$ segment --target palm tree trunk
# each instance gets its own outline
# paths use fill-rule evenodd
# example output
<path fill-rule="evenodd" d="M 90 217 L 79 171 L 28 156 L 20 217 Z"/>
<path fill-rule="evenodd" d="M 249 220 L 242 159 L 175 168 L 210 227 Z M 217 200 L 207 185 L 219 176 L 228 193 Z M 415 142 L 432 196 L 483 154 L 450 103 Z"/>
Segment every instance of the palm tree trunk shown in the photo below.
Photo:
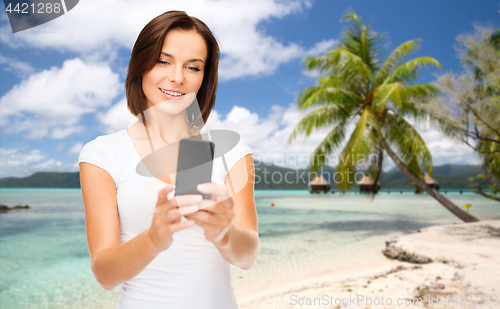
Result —
<path fill-rule="evenodd" d="M 417 185 L 427 192 L 431 196 L 444 206 L 448 210 L 460 219 L 465 222 L 478 222 L 479 219 L 471 215 L 467 212 L 463 210 L 456 205 L 445 197 L 429 186 L 419 177 L 412 172 L 397 156 L 392 150 L 384 138 L 380 135 L 380 141 L 382 146 L 387 153 L 402 172 L 411 180 Z"/>
<path fill-rule="evenodd" d="M 372 198 L 374 198 L 378 191 L 378 181 L 380 177 L 382 171 L 383 159 L 383 148 L 379 144 L 378 151 L 379 158 L 378 163 L 378 168 L 377 175 L 374 181 L 374 183 L 372 187 Z"/>

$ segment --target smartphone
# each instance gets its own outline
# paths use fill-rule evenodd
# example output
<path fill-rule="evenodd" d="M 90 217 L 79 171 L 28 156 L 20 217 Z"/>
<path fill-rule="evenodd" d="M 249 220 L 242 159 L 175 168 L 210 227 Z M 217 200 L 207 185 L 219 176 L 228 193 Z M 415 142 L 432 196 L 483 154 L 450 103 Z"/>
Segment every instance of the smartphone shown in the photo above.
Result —
<path fill-rule="evenodd" d="M 202 194 L 204 199 L 210 199 L 210 194 L 203 194 L 197 190 L 197 185 L 201 183 L 211 182 L 214 154 L 214 150 L 215 146 L 213 142 L 194 138 L 184 138 L 180 140 L 179 148 L 176 181 L 175 195 L 196 194 Z"/>

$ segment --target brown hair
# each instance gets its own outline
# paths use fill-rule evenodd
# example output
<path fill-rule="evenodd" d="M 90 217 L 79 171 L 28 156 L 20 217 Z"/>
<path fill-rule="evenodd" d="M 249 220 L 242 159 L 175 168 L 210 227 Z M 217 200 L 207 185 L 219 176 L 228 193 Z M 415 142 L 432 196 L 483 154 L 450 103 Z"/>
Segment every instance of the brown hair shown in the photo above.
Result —
<path fill-rule="evenodd" d="M 142 84 L 142 79 L 143 75 L 153 69 L 159 59 L 165 38 L 168 32 L 173 29 L 194 30 L 203 37 L 207 48 L 207 56 L 202 84 L 196 96 L 201 113 L 202 119 L 191 120 L 192 114 L 190 116 L 189 106 L 187 113 L 190 125 L 200 125 L 201 121 L 206 122 L 214 106 L 216 97 L 218 74 L 218 65 L 220 57 L 220 52 L 217 39 L 205 23 L 194 17 L 189 16 L 183 11 L 168 11 L 158 16 L 149 22 L 142 30 L 137 38 L 131 54 L 125 86 L 128 110 L 135 116 L 142 114 L 142 119 L 145 124 L 145 120 L 143 112 L 147 106 L 146 101 L 147 99 L 143 91 Z"/>

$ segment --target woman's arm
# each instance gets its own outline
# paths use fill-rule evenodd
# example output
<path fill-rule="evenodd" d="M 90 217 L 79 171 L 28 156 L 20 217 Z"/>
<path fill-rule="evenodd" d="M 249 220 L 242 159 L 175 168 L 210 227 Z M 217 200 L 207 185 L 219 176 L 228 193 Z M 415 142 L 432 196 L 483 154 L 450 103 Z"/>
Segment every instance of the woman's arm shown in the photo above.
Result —
<path fill-rule="evenodd" d="M 96 279 L 103 288 L 110 291 L 120 284 L 132 278 L 142 271 L 156 256 L 160 252 L 156 251 L 147 230 L 143 232 L 124 244 L 119 244 L 119 226 L 116 191 L 115 183 L 107 171 L 89 163 L 80 162 L 80 180 L 85 212 L 85 219 L 87 238 L 91 263 L 91 269 Z"/>
<path fill-rule="evenodd" d="M 231 169 L 226 179 L 226 188 L 230 188 L 231 182 L 235 189 L 243 188 L 232 196 L 233 202 L 233 209 L 234 215 L 228 231 L 222 240 L 214 244 L 226 261 L 245 270 L 249 269 L 252 265 L 260 249 L 260 239 L 258 235 L 258 224 L 254 193 L 255 176 L 253 155 L 250 154 L 239 160 Z"/>
<path fill-rule="evenodd" d="M 239 267 L 244 270 L 248 270 L 252 266 L 260 248 L 260 239 L 257 232 L 240 228 L 235 223 L 230 223 L 230 227 L 223 240 L 214 244 L 226 261 L 231 264 Z"/>

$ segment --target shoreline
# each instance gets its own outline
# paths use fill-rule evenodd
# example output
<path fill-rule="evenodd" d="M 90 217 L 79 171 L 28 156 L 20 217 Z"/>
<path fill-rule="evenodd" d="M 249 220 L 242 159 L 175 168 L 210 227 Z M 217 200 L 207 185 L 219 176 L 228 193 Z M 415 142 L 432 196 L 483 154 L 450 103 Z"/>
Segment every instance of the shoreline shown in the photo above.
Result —
<path fill-rule="evenodd" d="M 325 270 L 321 269 L 312 271 L 304 276 L 300 275 L 295 275 L 278 279 L 266 284 L 240 292 L 236 292 L 236 296 L 243 304 L 254 303 L 263 299 L 267 299 L 273 295 L 279 295 L 298 288 L 300 289 L 304 286 L 314 285 L 318 282 L 328 280 L 340 281 L 353 276 L 361 276 L 370 274 L 373 272 L 382 272 L 389 268 L 397 266 L 401 263 L 387 259 L 380 259 L 380 261 L 365 263 L 357 262 L 351 263 L 348 267 L 344 268 L 340 271 L 336 269 Z"/>
<path fill-rule="evenodd" d="M 343 308 L 347 305 L 333 302 L 343 299 L 352 299 L 348 308 L 394 308 L 399 307 L 396 302 L 405 298 L 421 298 L 423 304 L 435 308 L 449 308 L 456 306 L 463 308 L 499 308 L 500 286 L 500 270 L 500 220 L 490 220 L 473 223 L 456 223 L 426 227 L 415 233 L 386 239 L 386 247 L 396 248 L 410 255 L 428 257 L 433 262 L 424 264 L 417 264 L 386 258 L 380 250 L 362 260 L 349 262 L 339 271 L 339 265 L 331 265 L 330 270 L 320 272 L 313 270 L 306 275 L 294 275 L 236 293 L 240 309 L 269 308 L 293 308 L 297 306 L 311 308 Z M 448 301 L 453 301 L 453 296 L 465 295 L 461 305 L 452 303 L 445 304 L 446 297 L 450 296 Z M 392 304 L 378 304 L 364 302 L 367 298 L 391 300 Z M 480 298 L 475 295 L 497 295 L 497 304 L 493 305 L 484 296 Z M 419 308 L 423 306 L 409 304 L 404 307 Z M 359 300 L 355 305 L 352 298 Z M 364 296 L 363 302 L 358 302 Z M 303 302 L 300 306 L 299 299 Z"/>
<path fill-rule="evenodd" d="M 301 271 L 297 271 L 268 278 L 267 282 L 260 280 L 247 285 L 235 284 L 235 294 L 238 300 L 245 302 L 260 296 L 264 296 L 271 291 L 286 289 L 298 284 L 302 284 L 305 282 L 320 280 L 332 277 L 341 279 L 350 276 L 354 273 L 359 274 L 372 271 L 374 269 L 384 269 L 391 266 L 395 266 L 399 265 L 398 261 L 393 260 L 386 257 L 380 253 L 383 248 L 383 244 L 382 237 L 378 236 L 375 240 L 369 239 L 365 240 L 361 245 L 364 249 L 360 252 L 363 258 L 344 260 L 344 258 L 327 260 L 326 258 L 317 263 L 321 266 L 314 267 Z M 344 250 L 351 250 L 354 248 L 360 247 L 360 243 L 353 243 L 348 247 L 343 247 Z M 381 242 L 382 246 L 373 247 L 374 241 Z"/>

